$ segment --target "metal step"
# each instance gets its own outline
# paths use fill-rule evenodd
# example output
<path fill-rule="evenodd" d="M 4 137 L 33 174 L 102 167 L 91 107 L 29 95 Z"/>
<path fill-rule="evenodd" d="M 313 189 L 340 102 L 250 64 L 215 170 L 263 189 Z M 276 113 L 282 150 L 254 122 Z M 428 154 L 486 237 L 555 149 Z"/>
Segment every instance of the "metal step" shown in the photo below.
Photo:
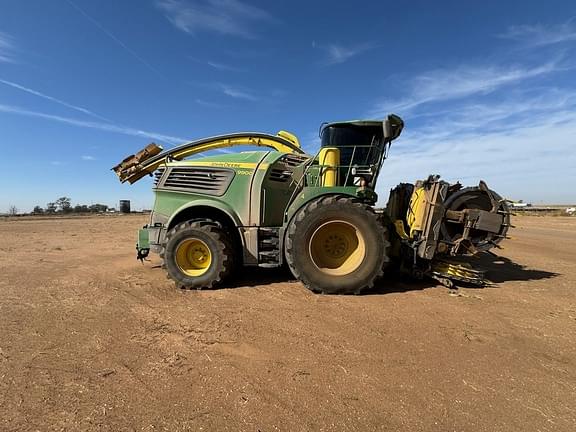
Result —
<path fill-rule="evenodd" d="M 275 267 L 280 265 L 281 263 L 279 243 L 279 228 L 259 228 L 258 233 L 258 265 L 261 267 Z"/>

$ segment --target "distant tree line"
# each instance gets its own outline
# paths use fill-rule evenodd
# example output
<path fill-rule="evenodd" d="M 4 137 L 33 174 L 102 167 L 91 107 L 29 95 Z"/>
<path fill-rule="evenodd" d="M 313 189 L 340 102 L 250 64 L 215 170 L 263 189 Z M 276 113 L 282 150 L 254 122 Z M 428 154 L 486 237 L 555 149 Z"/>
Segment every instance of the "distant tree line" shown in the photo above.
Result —
<path fill-rule="evenodd" d="M 71 199 L 67 197 L 60 197 L 56 201 L 48 203 L 45 208 L 38 205 L 34 207 L 32 214 L 51 214 L 88 213 L 99 213 L 114 209 L 102 204 L 94 204 L 90 205 L 80 204 L 72 206 Z"/>

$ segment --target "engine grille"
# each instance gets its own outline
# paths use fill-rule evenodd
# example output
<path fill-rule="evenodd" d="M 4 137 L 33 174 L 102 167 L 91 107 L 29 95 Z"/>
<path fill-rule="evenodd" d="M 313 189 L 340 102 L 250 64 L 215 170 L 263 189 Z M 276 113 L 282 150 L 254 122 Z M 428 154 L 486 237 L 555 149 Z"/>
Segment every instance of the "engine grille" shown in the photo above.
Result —
<path fill-rule="evenodd" d="M 193 193 L 199 193 L 209 195 L 220 196 L 224 194 L 228 188 L 235 174 L 233 170 L 217 168 L 192 167 L 171 167 L 168 174 L 158 187 L 164 189 L 178 190 Z"/>

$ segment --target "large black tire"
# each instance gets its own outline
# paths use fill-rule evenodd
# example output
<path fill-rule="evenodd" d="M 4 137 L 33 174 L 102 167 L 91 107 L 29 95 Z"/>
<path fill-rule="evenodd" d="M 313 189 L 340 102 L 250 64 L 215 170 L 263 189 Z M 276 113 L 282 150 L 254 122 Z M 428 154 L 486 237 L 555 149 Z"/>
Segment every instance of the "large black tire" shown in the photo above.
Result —
<path fill-rule="evenodd" d="M 382 276 L 389 259 L 387 252 L 389 246 L 386 229 L 371 207 L 351 197 L 333 195 L 322 197 L 312 201 L 299 210 L 290 223 L 286 234 L 284 246 L 286 260 L 294 276 L 312 291 L 328 294 L 359 294 L 362 290 L 372 288 L 376 279 Z"/>
<path fill-rule="evenodd" d="M 219 284 L 228 276 L 234 265 L 234 250 L 226 232 L 217 222 L 210 220 L 195 220 L 180 223 L 168 231 L 160 256 L 163 260 L 163 266 L 166 270 L 169 277 L 175 281 L 176 285 L 182 288 L 196 289 L 211 288 Z"/>

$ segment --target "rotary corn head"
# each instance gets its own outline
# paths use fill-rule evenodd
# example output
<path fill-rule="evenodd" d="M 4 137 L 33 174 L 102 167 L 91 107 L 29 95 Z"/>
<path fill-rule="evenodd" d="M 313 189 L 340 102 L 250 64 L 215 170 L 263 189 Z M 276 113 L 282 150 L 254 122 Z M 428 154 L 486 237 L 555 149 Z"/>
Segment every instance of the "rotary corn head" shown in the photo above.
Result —
<path fill-rule="evenodd" d="M 472 268 L 469 262 L 461 258 L 473 256 L 499 246 L 510 228 L 510 214 L 506 201 L 493 191 L 482 181 L 475 187 L 464 188 L 458 183 L 452 185 L 439 179 L 439 176 L 430 176 L 426 181 L 419 181 L 414 184 L 401 184 L 392 190 L 385 213 L 393 225 L 401 268 L 417 276 L 427 275 L 450 287 L 454 281 L 480 285 L 484 284 L 483 272 Z"/>

